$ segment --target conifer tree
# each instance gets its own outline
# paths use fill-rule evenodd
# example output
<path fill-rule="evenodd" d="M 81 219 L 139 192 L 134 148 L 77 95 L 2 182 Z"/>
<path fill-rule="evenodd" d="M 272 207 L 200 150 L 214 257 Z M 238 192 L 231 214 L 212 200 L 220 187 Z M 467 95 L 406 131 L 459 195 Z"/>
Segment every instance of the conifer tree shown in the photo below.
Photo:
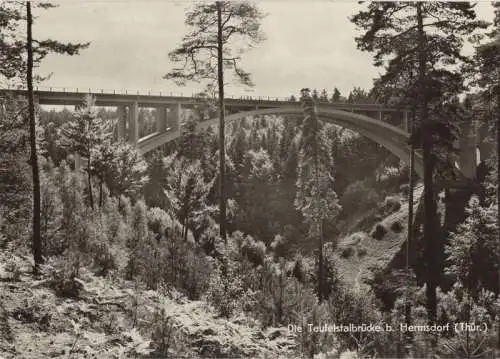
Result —
<path fill-rule="evenodd" d="M 330 173 L 329 168 L 332 163 L 330 156 L 331 151 L 328 147 L 329 141 L 325 138 L 323 122 L 317 117 L 315 103 L 310 94 L 308 89 L 303 89 L 301 100 L 304 112 L 304 119 L 301 130 L 299 146 L 299 173 L 297 181 L 297 193 L 295 201 L 296 208 L 301 211 L 309 227 L 309 237 L 318 241 L 319 270 L 318 277 L 318 297 L 320 301 L 325 299 L 325 295 L 328 291 L 325 285 L 323 256 L 324 238 L 324 229 L 325 221 L 333 221 L 340 211 L 337 195 L 333 189 L 334 180 Z"/>
<path fill-rule="evenodd" d="M 54 253 L 54 249 L 64 249 L 59 244 L 61 224 L 62 214 L 62 202 L 60 196 L 60 190 L 57 186 L 56 177 L 56 171 L 53 165 L 49 162 L 47 170 L 41 173 L 41 227 L 42 251 L 45 255 L 50 254 L 59 254 L 63 252 Z"/>
<path fill-rule="evenodd" d="M 495 14 L 492 31 L 488 35 L 490 41 L 476 49 L 475 60 L 472 70 L 478 74 L 478 83 L 483 90 L 483 96 L 487 97 L 491 111 L 491 120 L 490 128 L 495 127 L 496 147 L 496 156 L 493 156 L 491 183 L 496 193 L 496 199 L 492 202 L 496 202 L 497 220 L 496 222 L 497 228 L 500 227 L 500 211 L 498 211 L 500 204 L 500 101 L 500 2 L 494 2 L 493 6 L 495 10 Z M 498 340 L 497 346 L 500 350 L 500 317 L 497 322 Z M 500 290 L 500 266 L 497 267 L 497 283 L 498 281 L 497 294 Z M 497 244 L 498 248 L 497 252 L 500 256 L 500 232 L 498 232 Z M 485 154 L 481 153 L 481 157 L 485 157 Z M 500 262 L 500 257 L 497 257 L 497 261 Z"/>
<path fill-rule="evenodd" d="M 312 98 L 316 103 L 319 99 L 319 95 L 317 89 L 313 89 L 312 93 L 311 97 L 312 95 Z"/>
<path fill-rule="evenodd" d="M 188 229 L 194 230 L 197 222 L 206 212 L 210 210 L 206 201 L 210 189 L 213 184 L 209 182 L 205 182 L 201 166 L 200 161 L 192 162 L 182 158 L 177 158 L 172 155 L 164 159 L 164 163 L 166 171 L 168 177 L 166 181 L 167 187 L 164 191 L 170 205 L 171 211 L 183 226 L 182 238 L 187 241 L 188 237 Z"/>
<path fill-rule="evenodd" d="M 332 92 L 331 102 L 339 102 L 341 99 L 341 94 L 337 87 L 335 87 L 333 93 Z"/>
<path fill-rule="evenodd" d="M 109 120 L 105 120 L 98 116 L 98 113 L 95 107 L 95 99 L 87 95 L 84 99 L 83 106 L 77 109 L 74 115 L 73 121 L 66 122 L 61 129 L 61 145 L 71 152 L 76 153 L 87 159 L 87 165 L 86 169 L 88 184 L 88 191 L 90 206 L 93 210 L 94 204 L 92 181 L 92 175 L 95 171 L 94 164 L 94 160 L 97 153 L 95 149 L 110 142 L 112 138 L 112 124 Z"/>
<path fill-rule="evenodd" d="M 323 103 L 327 103 L 328 101 L 328 95 L 325 88 L 321 92 L 321 93 L 319 97 L 319 102 Z"/>
<path fill-rule="evenodd" d="M 113 143 L 107 141 L 94 147 L 92 154 L 93 164 L 92 171 L 99 179 L 101 184 L 100 199 L 102 203 L 102 184 L 106 184 L 110 191 L 111 195 L 118 197 L 124 195 L 128 197 L 135 198 L 141 191 L 149 180 L 147 173 L 148 165 L 136 147 L 124 141 L 120 141 Z"/>
<path fill-rule="evenodd" d="M 443 269 L 444 247 L 444 239 L 439 235 L 438 230 L 436 201 L 433 186 L 434 165 L 432 136 L 427 135 L 432 132 L 431 116 L 432 104 L 442 98 L 443 90 L 449 84 L 442 81 L 442 73 L 451 73 L 450 66 L 466 59 L 461 53 L 465 35 L 471 35 L 477 28 L 486 26 L 483 22 L 477 20 L 473 5 L 467 2 L 435 2 L 431 3 L 413 2 L 379 2 L 368 4 L 367 9 L 360 12 L 351 18 L 352 22 L 365 31 L 363 35 L 356 38 L 358 48 L 364 51 L 374 52 L 374 65 L 388 67 L 388 71 L 392 76 L 399 77 L 408 72 L 404 69 L 405 65 L 412 64 L 418 76 L 418 110 L 421 127 L 422 139 L 424 171 L 424 256 L 426 267 L 426 286 L 427 306 L 430 322 L 435 322 L 437 308 L 436 289 Z"/>
<path fill-rule="evenodd" d="M 446 248 L 446 252 L 448 255 L 448 272 L 454 275 L 464 286 L 472 297 L 476 299 L 482 288 L 498 293 L 499 290 L 496 269 L 498 265 L 497 259 L 500 255 L 499 248 L 496 242 L 498 235 L 498 227 L 496 226 L 497 208 L 493 206 L 485 207 L 481 206 L 477 197 L 472 197 L 467 207 L 468 218 L 460 225 L 456 233 L 453 234 L 449 244 Z"/>
<path fill-rule="evenodd" d="M 255 5 L 245 1 L 238 2 L 218 1 L 214 3 L 197 3 L 192 10 L 186 14 L 186 24 L 190 29 L 189 33 L 185 35 L 180 46 L 168 54 L 171 60 L 182 65 L 183 67 L 175 68 L 167 74 L 164 78 L 173 80 L 183 86 L 187 81 L 206 82 L 214 89 L 216 82 L 218 87 L 219 133 L 220 207 L 220 235 L 226 242 L 226 207 L 227 203 L 225 183 L 226 179 L 225 168 L 225 116 L 224 93 L 225 84 L 224 75 L 227 69 L 232 69 L 237 80 L 243 84 L 249 86 L 253 85 L 249 73 L 243 70 L 239 65 L 241 57 L 235 53 L 241 54 L 245 48 L 249 48 L 262 41 L 263 37 L 260 28 L 260 21 L 263 15 Z"/>
<path fill-rule="evenodd" d="M 0 28 L 0 58 L 2 62 L 0 73 L 7 80 L 15 80 L 16 84 L 25 83 L 27 89 L 28 109 L 27 115 L 29 127 L 30 151 L 30 164 L 32 168 L 33 196 L 32 246 L 35 265 L 34 270 L 37 271 L 39 266 L 43 261 L 40 228 L 40 201 L 41 203 L 39 168 L 38 166 L 36 112 L 34 101 L 34 93 L 33 89 L 34 81 L 41 78 L 34 75 L 34 70 L 49 53 L 55 53 L 73 55 L 78 54 L 81 49 L 86 48 L 89 44 L 67 44 L 52 40 L 34 40 L 32 31 L 33 19 L 31 2 L 27 0 L 26 4 L 15 2 L 5 2 L 0 5 L 0 15 L 1 19 Z M 26 22 L 26 38 L 19 35 L 22 22 Z M 48 3 L 40 3 L 38 7 L 47 9 L 55 6 Z"/>

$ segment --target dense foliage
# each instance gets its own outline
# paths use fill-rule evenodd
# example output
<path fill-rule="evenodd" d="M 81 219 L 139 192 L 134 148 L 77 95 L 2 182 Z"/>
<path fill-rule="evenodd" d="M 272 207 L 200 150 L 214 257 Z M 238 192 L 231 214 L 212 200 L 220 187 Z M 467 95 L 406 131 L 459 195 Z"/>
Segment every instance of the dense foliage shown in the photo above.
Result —
<path fill-rule="evenodd" d="M 451 30 L 468 33 L 484 24 L 475 21 L 473 8 L 466 4 L 372 3 L 352 19 L 366 31 L 357 41 L 361 49 L 375 52 L 375 63 L 387 65 L 385 74 L 375 81 L 372 91 L 356 87 L 344 97 L 335 86 L 332 92 L 305 89 L 297 96 L 303 107 L 302 116 L 260 116 L 225 124 L 224 141 L 212 130 L 197 131 L 197 123 L 216 115 L 211 98 L 200 98 L 195 109 L 183 112 L 181 137 L 142 157 L 136 148 L 115 135 L 115 110 L 97 109 L 93 98 L 82 98 L 82 105 L 72 111 L 37 111 L 36 144 L 40 159 L 40 239 L 49 280 L 35 285 L 48 285 L 57 296 L 79 301 L 85 294 L 83 276 L 86 272 L 108 281 L 124 283 L 173 298 L 210 307 L 223 321 L 256 322 L 260 329 L 329 324 L 386 324 L 398 328 L 402 323 L 424 325 L 430 319 L 440 324 L 475 321 L 491 330 L 434 333 L 420 332 L 404 335 L 399 331 L 340 332 L 302 330 L 294 335 L 294 355 L 321 358 L 340 357 L 494 357 L 495 325 L 500 321 L 497 157 L 491 153 L 482 158 L 484 174 L 475 179 L 474 190 L 453 189 L 464 198 L 464 215 L 453 217 L 458 201 L 446 188 L 443 204 L 431 187 L 432 203 L 434 245 L 421 238 L 422 210 L 418 207 L 415 228 L 406 228 L 408 167 L 387 150 L 353 132 L 328 123 L 317 116 L 316 107 L 339 102 L 357 104 L 378 101 L 412 107 L 419 122 L 443 119 L 487 121 L 477 107 L 499 108 L 498 99 L 484 95 L 498 93 L 490 72 L 496 70 L 498 31 L 494 30 L 472 60 L 458 54 L 463 42 Z M 32 234 L 28 226 L 32 216 L 28 130 L 22 99 L 0 98 L 0 251 L 27 251 Z M 133 326 L 149 336 L 158 355 L 170 355 L 176 330 L 167 306 L 157 310 L 145 325 L 138 322 L 139 298 L 134 298 Z M 451 131 L 447 120 L 444 127 L 437 126 L 431 148 L 434 161 L 431 181 L 435 184 L 454 159 Z M 235 29 L 242 35 L 258 35 L 260 14 L 251 6 L 224 4 L 227 17 L 233 13 L 251 21 Z M 187 24 L 214 27 L 215 5 L 206 4 L 187 14 Z M 203 73 L 192 73 L 199 68 L 175 69 L 168 77 L 189 80 L 198 77 L 218 79 L 210 56 Z M 199 47 L 203 31 L 187 34 L 181 47 L 170 54 L 176 60 Z M 440 35 L 428 34 L 423 42 L 414 11 L 435 19 Z M 157 112 L 142 109 L 139 113 L 139 132 L 144 135 L 154 132 Z M 14 42 L 11 52 L 2 55 L 11 59 L 2 71 L 5 76 L 15 73 L 20 50 Z M 481 87 L 481 93 L 458 97 L 469 80 Z M 21 15 L 0 6 L 7 27 Z M 419 234 L 406 253 L 401 248 L 409 230 Z M 447 67 L 456 61 L 466 63 L 464 74 Z M 21 275 L 14 264 L 5 265 L 15 282 Z M 412 262 L 408 271 L 396 260 L 403 255 Z M 420 52 L 425 51 L 425 72 L 417 65 Z M 416 131 L 414 146 L 422 145 L 424 131 Z M 248 73 L 233 68 L 244 82 L 249 82 Z M 361 276 L 363 264 L 370 263 L 368 279 Z M 227 221 L 227 238 L 221 234 L 221 218 Z M 372 263 L 375 251 L 383 251 L 380 263 Z M 284 335 L 278 328 L 269 335 L 273 340 Z M 415 99 L 423 88 L 429 91 L 428 97 Z M 359 271 L 354 279 L 347 278 L 352 267 Z M 227 197 L 227 206 L 218 206 L 221 197 Z M 200 343 L 200 350 L 212 350 L 209 344 Z M 72 164 L 79 155 L 82 168 Z M 216 337 L 208 327 L 204 335 Z M 231 28 L 223 36 L 227 42 Z M 430 248 L 437 251 L 428 257 Z"/>

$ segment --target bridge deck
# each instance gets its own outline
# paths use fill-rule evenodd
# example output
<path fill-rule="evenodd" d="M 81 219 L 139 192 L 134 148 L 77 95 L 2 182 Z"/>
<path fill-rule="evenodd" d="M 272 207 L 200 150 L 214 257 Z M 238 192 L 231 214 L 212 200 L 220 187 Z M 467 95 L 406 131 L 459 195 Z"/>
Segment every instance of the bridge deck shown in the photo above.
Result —
<path fill-rule="evenodd" d="M 190 108 L 195 105 L 199 105 L 204 100 L 199 97 L 175 96 L 136 94 L 120 94 L 105 92 L 87 92 L 45 91 L 34 91 L 40 105 L 78 105 L 82 103 L 83 96 L 90 94 L 96 98 L 96 105 L 101 106 L 111 106 L 126 105 L 137 102 L 139 106 L 146 107 L 158 107 L 179 104 L 186 108 Z M 232 97 L 224 99 L 226 106 L 234 108 L 262 108 L 260 109 L 288 106 L 300 106 L 300 102 L 268 97 L 266 98 L 248 98 L 244 97 L 236 98 Z M 354 104 L 339 102 L 337 103 L 318 103 L 318 107 L 333 108 L 349 111 L 386 112 L 394 112 L 405 111 L 401 108 L 391 108 L 385 107 L 379 104 Z M 0 91 L 22 94 L 25 94 L 25 90 L 9 90 L 5 89 Z"/>

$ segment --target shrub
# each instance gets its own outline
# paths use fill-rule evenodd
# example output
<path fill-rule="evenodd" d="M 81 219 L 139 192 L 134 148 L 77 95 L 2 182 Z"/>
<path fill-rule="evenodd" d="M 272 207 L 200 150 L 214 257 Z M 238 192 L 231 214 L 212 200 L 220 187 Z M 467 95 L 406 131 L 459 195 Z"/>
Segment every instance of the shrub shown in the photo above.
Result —
<path fill-rule="evenodd" d="M 359 246 L 356 251 L 357 251 L 358 258 L 359 257 L 364 257 L 367 253 L 367 248 L 364 246 Z"/>
<path fill-rule="evenodd" d="M 285 257 L 286 253 L 286 242 L 284 237 L 278 234 L 274 238 L 270 245 L 270 246 L 274 253 L 276 257 Z"/>
<path fill-rule="evenodd" d="M 400 186 L 400 190 L 402 194 L 404 197 L 408 197 L 409 195 L 409 186 L 408 184 L 404 184 Z"/>
<path fill-rule="evenodd" d="M 132 214 L 132 208 L 131 203 L 128 197 L 121 195 L 118 202 L 118 208 L 127 223 L 131 218 Z"/>
<path fill-rule="evenodd" d="M 54 262 L 50 265 L 47 268 L 50 279 L 50 286 L 54 291 L 57 296 L 69 298 L 78 298 L 80 292 L 83 288 L 83 285 L 77 280 L 74 279 L 78 277 L 80 265 L 78 255 L 70 252 L 67 256 L 59 258 L 57 262 Z"/>
<path fill-rule="evenodd" d="M 94 242 L 91 250 L 93 253 L 93 264 L 96 271 L 96 275 L 101 276 L 105 276 L 112 270 L 117 268 L 115 260 L 110 250 L 110 248 L 107 242 Z"/>
<path fill-rule="evenodd" d="M 393 196 L 387 196 L 384 201 L 383 206 L 382 208 L 385 214 L 390 214 L 400 210 L 401 206 L 401 201 L 399 197 Z"/>
<path fill-rule="evenodd" d="M 391 224 L 391 230 L 396 233 L 400 233 L 403 229 L 403 225 L 402 225 L 401 221 L 397 220 Z"/>
<path fill-rule="evenodd" d="M 329 320 L 336 323 L 351 323 L 357 325 L 368 323 L 378 323 L 381 319 L 380 314 L 375 304 L 374 298 L 367 293 L 359 293 L 352 291 L 347 286 L 343 286 L 337 289 L 335 296 L 331 296 L 327 303 L 329 316 Z M 341 351 L 351 349 L 363 350 L 374 338 L 377 333 L 371 332 L 353 332 L 355 333 L 340 332 L 336 335 L 340 342 L 337 348 Z M 368 356 L 373 358 L 373 355 Z"/>
<path fill-rule="evenodd" d="M 265 244 L 261 241 L 255 241 L 251 236 L 246 236 L 243 241 L 241 248 L 241 253 L 243 257 L 247 259 L 253 264 L 257 266 L 263 264 L 265 255 L 266 248 Z"/>
<path fill-rule="evenodd" d="M 13 258 L 9 258 L 5 264 L 5 270 L 8 274 L 10 279 L 13 281 L 19 281 L 19 280 L 21 276 L 21 267 L 20 269 L 18 262 Z"/>
<path fill-rule="evenodd" d="M 385 226 L 382 222 L 380 222 L 376 224 L 370 235 L 373 239 L 380 240 L 382 240 L 387 232 L 388 232 L 386 227 Z"/>
<path fill-rule="evenodd" d="M 104 205 L 104 212 L 106 215 L 106 220 L 108 231 L 107 235 L 110 241 L 113 242 L 117 239 L 122 239 L 123 232 L 122 231 L 124 225 L 121 214 L 118 207 L 118 201 L 114 198 L 108 198 Z"/>
<path fill-rule="evenodd" d="M 163 307 L 156 309 L 153 315 L 152 326 L 152 334 L 151 338 L 152 340 L 152 344 L 155 349 L 155 354 L 167 356 L 172 347 L 176 346 L 177 338 L 177 333 L 176 326 L 171 316 L 167 315 L 165 308 L 164 303 L 161 303 Z"/>
<path fill-rule="evenodd" d="M 147 216 L 148 226 L 151 231 L 155 234 L 158 240 L 164 234 L 166 229 L 169 225 L 171 221 L 170 216 L 163 210 L 157 207 L 153 207 L 155 208 L 150 208 L 147 212 Z"/>
<path fill-rule="evenodd" d="M 340 248 L 341 257 L 346 259 L 351 257 L 355 252 L 355 251 L 354 247 L 350 246 L 351 245 L 347 245 L 345 246 Z"/>
<path fill-rule="evenodd" d="M 210 277 L 208 288 L 205 294 L 207 303 L 211 305 L 220 316 L 228 318 L 232 316 L 238 306 L 238 299 L 244 294 L 243 287 L 241 280 L 236 274 L 235 271 L 234 264 L 228 262 L 226 274 L 223 271 L 222 266 L 218 266 L 212 273 Z"/>

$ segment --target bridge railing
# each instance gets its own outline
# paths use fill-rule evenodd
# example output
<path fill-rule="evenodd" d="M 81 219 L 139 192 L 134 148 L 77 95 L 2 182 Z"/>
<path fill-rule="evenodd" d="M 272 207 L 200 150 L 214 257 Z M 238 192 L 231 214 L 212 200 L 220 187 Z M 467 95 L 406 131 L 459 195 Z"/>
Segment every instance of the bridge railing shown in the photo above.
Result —
<path fill-rule="evenodd" d="M 37 86 L 33 89 L 36 91 L 59 92 L 90 94 L 126 95 L 151 96 L 159 96 L 182 97 L 199 98 L 201 91 L 188 93 L 189 92 L 169 91 L 136 90 L 124 89 L 104 89 L 73 87 L 42 86 L 41 86 Z M 257 101 L 288 101 L 290 97 L 262 96 L 225 95 L 226 99 L 246 100 Z M 26 91 L 26 87 L 12 87 L 8 86 L 6 90 L 15 90 Z"/>

